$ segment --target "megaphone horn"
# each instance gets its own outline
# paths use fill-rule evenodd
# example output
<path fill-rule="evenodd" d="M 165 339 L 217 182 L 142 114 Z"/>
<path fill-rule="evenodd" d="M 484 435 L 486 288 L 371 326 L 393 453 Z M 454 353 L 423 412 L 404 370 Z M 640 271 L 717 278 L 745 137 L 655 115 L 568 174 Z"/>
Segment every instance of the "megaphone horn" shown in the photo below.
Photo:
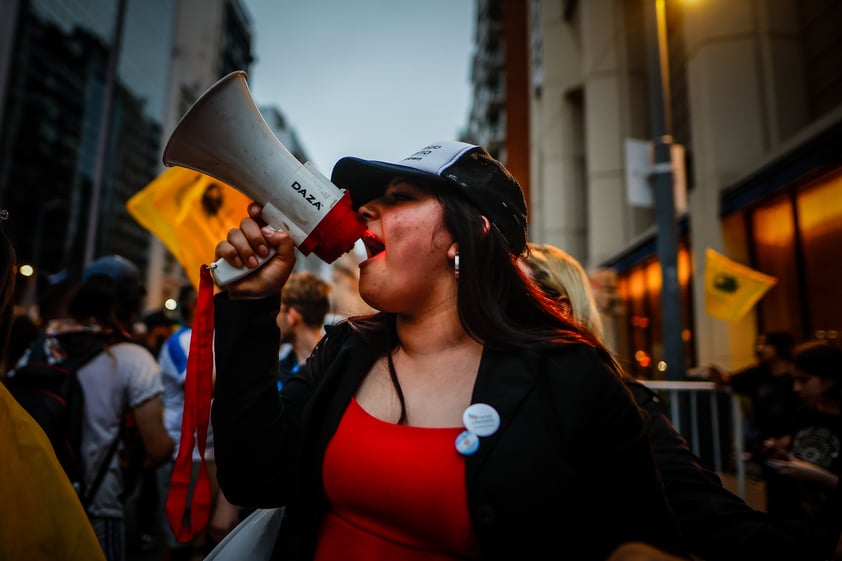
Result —
<path fill-rule="evenodd" d="M 365 229 L 353 210 L 350 195 L 333 184 L 309 162 L 301 164 L 272 133 L 255 104 L 248 88 L 245 71 L 235 71 L 222 78 L 201 95 L 182 118 L 171 135 L 163 152 L 163 164 L 181 166 L 206 174 L 232 186 L 262 206 L 262 217 L 271 227 L 288 231 L 297 248 L 306 256 L 312 251 L 325 262 L 329 263 L 351 250 Z M 252 272 L 248 268 L 235 269 L 221 259 L 211 266 L 217 284 L 224 286 Z"/>

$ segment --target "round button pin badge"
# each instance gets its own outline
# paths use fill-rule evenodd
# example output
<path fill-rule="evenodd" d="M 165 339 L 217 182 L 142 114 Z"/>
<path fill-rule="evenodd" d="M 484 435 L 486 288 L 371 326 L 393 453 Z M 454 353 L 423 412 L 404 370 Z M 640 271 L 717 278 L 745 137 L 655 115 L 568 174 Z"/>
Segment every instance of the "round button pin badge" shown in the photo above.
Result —
<path fill-rule="evenodd" d="M 476 452 L 479 447 L 479 438 L 493 434 L 499 429 L 500 423 L 500 416 L 494 408 L 487 404 L 480 403 L 470 405 L 463 413 L 463 423 L 466 428 L 457 438 L 455 444 L 457 451 L 463 455 L 470 455 Z"/>
<path fill-rule="evenodd" d="M 468 430 L 466 430 L 458 435 L 455 442 L 456 448 L 459 453 L 463 455 L 470 455 L 476 452 L 479 446 L 479 437 L 474 433 Z"/>
<path fill-rule="evenodd" d="M 463 423 L 466 428 L 481 437 L 485 437 L 495 433 L 499 429 L 500 423 L 500 417 L 497 411 L 490 405 L 483 403 L 475 403 L 468 407 L 463 414 Z"/>

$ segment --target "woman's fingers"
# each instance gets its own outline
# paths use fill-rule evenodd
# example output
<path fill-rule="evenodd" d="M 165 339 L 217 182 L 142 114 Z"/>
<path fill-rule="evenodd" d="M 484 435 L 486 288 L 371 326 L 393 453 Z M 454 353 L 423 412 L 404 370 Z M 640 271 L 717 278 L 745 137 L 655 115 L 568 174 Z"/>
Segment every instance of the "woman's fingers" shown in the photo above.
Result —
<path fill-rule="evenodd" d="M 257 256 L 266 257 L 270 252 L 269 247 L 260 224 L 252 218 L 246 218 L 241 221 L 240 227 L 229 230 L 226 240 L 219 243 L 216 248 L 216 258 L 223 258 L 235 267 L 246 266 L 250 268 L 255 268 L 259 265 Z"/>
<path fill-rule="evenodd" d="M 262 207 L 256 202 L 251 202 L 249 205 L 247 210 L 250 217 L 256 219 L 260 217 L 262 211 Z"/>
<path fill-rule="evenodd" d="M 239 268 L 246 267 L 254 270 L 238 280 L 226 286 L 231 297 L 261 297 L 278 293 L 294 268 L 296 259 L 294 243 L 288 232 L 276 230 L 268 226 L 262 226 L 252 218 L 246 218 L 241 222 L 240 227 L 230 230 L 226 239 L 216 246 L 216 257 L 224 259 L 233 266 Z"/>
<path fill-rule="evenodd" d="M 264 235 L 264 230 L 261 224 L 251 218 L 246 218 L 241 221 L 240 230 L 243 236 L 235 235 L 234 238 L 235 246 L 248 267 L 253 268 L 258 267 L 258 256 L 262 258 L 266 257 L 270 254 L 269 246 Z"/>

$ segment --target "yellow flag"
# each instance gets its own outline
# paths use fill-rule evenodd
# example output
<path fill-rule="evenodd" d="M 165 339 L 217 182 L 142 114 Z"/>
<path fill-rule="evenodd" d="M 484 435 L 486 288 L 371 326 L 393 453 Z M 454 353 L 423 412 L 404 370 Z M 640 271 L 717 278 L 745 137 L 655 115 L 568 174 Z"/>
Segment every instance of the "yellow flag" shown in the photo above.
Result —
<path fill-rule="evenodd" d="M 126 206 L 129 213 L 138 223 L 158 238 L 181 264 L 191 282 L 198 290 L 201 265 L 212 262 L 216 244 L 225 238 L 230 229 L 238 226 L 241 219 L 246 216 L 250 199 L 229 185 L 196 171 L 181 167 L 172 167 L 167 169 L 130 199 Z"/>
<path fill-rule="evenodd" d="M 776 278 L 752 269 L 731 260 L 707 247 L 706 252 L 705 287 L 706 301 L 706 308 L 708 315 L 726 321 L 736 321 L 743 317 L 776 282 Z"/>
<path fill-rule="evenodd" d="M 0 498 L 3 510 L 3 521 L 0 525 L 0 559 L 7 561 L 74 561 L 78 560 L 105 561 L 105 556 L 78 496 L 61 466 L 45 433 L 32 417 L 16 402 L 3 383 L 0 383 L 0 439 L 2 443 L 3 475 L 0 479 Z"/>

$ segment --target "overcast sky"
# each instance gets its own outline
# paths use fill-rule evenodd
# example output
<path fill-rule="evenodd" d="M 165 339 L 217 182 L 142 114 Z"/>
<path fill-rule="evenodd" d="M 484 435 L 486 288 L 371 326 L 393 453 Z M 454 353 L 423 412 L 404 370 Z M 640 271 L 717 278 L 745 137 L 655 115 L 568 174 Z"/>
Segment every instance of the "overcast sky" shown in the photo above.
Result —
<path fill-rule="evenodd" d="M 433 141 L 456 139 L 468 120 L 470 87 L 469 83 L 474 27 L 474 0 L 427 0 L 423 2 L 400 0 L 243 0 L 253 20 L 255 62 L 249 74 L 249 86 L 258 105 L 276 105 L 293 127 L 313 163 L 328 176 L 338 158 L 348 155 L 384 160 L 399 160 Z"/>

